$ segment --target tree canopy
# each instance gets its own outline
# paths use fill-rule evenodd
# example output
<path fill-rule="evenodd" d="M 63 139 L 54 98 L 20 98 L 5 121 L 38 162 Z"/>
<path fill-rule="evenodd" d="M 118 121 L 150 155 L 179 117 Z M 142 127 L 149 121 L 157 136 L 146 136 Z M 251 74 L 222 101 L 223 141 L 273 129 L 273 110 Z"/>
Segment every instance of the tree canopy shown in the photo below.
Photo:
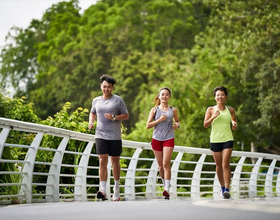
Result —
<path fill-rule="evenodd" d="M 34 103 L 34 111 L 42 119 L 55 114 L 69 101 L 74 108 L 90 108 L 92 99 L 101 94 L 99 78 L 102 74 L 109 74 L 117 80 L 114 92 L 124 98 L 130 113 L 130 120 L 124 123 L 128 129 L 125 138 L 140 141 L 150 141 L 151 133 L 145 126 L 152 102 L 160 87 L 169 86 L 172 90 L 171 105 L 178 108 L 182 128 L 176 132 L 176 145 L 200 147 L 208 148 L 210 130 L 203 127 L 204 115 L 207 107 L 215 104 L 212 90 L 219 85 L 225 85 L 229 90 L 228 105 L 235 108 L 239 126 L 238 130 L 234 132 L 236 143 L 235 148 L 240 149 L 238 142 L 245 142 L 245 149 L 249 150 L 251 141 L 264 150 L 275 153 L 280 153 L 279 125 L 280 121 L 280 88 L 279 55 L 280 31 L 278 27 L 280 12 L 280 2 L 276 0 L 235 0 L 231 1 L 215 0 L 140 0 L 101 0 L 87 9 L 83 14 L 79 14 L 79 1 L 73 1 L 56 3 L 44 13 L 42 19 L 32 21 L 27 29 L 14 28 L 7 37 L 14 42 L 6 45 L 1 52 L 1 64 L 0 75 L 2 87 L 10 85 L 16 90 L 15 97 L 25 96 L 29 102 Z"/>

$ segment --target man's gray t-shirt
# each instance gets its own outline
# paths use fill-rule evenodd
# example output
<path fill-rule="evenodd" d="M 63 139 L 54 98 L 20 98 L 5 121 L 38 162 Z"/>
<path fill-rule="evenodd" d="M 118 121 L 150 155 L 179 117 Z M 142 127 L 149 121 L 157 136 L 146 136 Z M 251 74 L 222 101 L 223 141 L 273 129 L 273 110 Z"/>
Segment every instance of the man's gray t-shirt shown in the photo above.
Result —
<path fill-rule="evenodd" d="M 120 121 L 118 120 L 113 121 L 105 118 L 104 113 L 108 113 L 112 115 L 129 114 L 126 106 L 123 100 L 120 96 L 112 94 L 112 95 L 109 99 L 105 99 L 101 96 L 97 97 L 93 99 L 92 104 L 91 113 L 96 114 L 97 118 L 97 124 L 95 134 L 95 138 L 99 138 L 107 140 L 121 140 L 121 128 Z"/>

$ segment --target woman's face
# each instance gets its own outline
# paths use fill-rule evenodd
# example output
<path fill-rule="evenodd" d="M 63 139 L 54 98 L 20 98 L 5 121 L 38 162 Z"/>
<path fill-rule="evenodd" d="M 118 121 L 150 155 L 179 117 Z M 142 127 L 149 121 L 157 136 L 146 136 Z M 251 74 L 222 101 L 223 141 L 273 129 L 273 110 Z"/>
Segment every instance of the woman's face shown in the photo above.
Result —
<path fill-rule="evenodd" d="M 159 98 L 162 104 L 163 103 L 168 103 L 168 102 L 171 97 L 169 91 L 166 89 L 162 89 L 164 90 L 161 90 L 159 94 Z"/>
<path fill-rule="evenodd" d="M 224 91 L 222 91 L 218 90 L 217 92 L 216 90 L 215 99 L 218 105 L 219 104 L 224 104 L 226 102 L 227 98 L 227 96 L 226 96 Z"/>
<path fill-rule="evenodd" d="M 104 97 L 110 97 L 112 93 L 114 86 L 106 81 L 104 80 L 101 85 L 101 89 Z"/>

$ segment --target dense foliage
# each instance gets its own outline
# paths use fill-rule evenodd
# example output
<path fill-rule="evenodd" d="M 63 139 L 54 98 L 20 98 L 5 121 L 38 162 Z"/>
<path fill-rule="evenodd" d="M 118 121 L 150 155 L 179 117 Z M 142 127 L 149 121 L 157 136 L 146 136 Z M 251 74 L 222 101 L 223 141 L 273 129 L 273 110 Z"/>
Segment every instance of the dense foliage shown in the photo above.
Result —
<path fill-rule="evenodd" d="M 280 32 L 278 25 L 280 14 L 280 2 L 276 0 L 235 0 L 231 1 L 215 0 L 140 0 L 101 0 L 87 9 L 84 13 L 80 14 L 77 0 L 61 2 L 48 9 L 40 20 L 33 20 L 27 29 L 13 28 L 7 38 L 14 42 L 7 44 L 1 52 L 1 87 L 13 86 L 16 92 L 15 97 L 25 96 L 29 102 L 34 103 L 34 109 L 37 116 L 43 118 L 56 114 L 67 102 L 71 102 L 73 109 L 89 109 L 93 97 L 101 94 L 99 82 L 99 77 L 103 74 L 111 74 L 117 81 L 114 92 L 122 96 L 127 104 L 130 114 L 130 120 L 124 123 L 128 130 L 124 138 L 140 141 L 150 141 L 152 130 L 146 130 L 146 122 L 152 101 L 160 87 L 169 86 L 172 90 L 171 106 L 178 107 L 182 128 L 176 132 L 176 145 L 200 147 L 208 148 L 210 130 L 203 127 L 204 114 L 208 106 L 215 104 L 212 91 L 215 86 L 223 85 L 229 88 L 228 105 L 235 108 L 240 128 L 234 133 L 236 144 L 235 149 L 240 151 L 242 140 L 245 144 L 245 150 L 250 150 L 250 143 L 254 143 L 261 150 L 276 153 L 280 152 L 279 126 L 280 120 L 280 87 L 280 47 Z"/>

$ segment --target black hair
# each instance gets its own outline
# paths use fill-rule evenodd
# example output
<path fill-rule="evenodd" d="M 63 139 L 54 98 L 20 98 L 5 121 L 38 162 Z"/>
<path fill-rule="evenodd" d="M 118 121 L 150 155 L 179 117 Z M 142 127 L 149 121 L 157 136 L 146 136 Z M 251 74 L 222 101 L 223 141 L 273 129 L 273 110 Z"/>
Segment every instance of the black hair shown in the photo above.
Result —
<path fill-rule="evenodd" d="M 110 84 L 114 85 L 116 82 L 117 81 L 113 78 L 105 74 L 104 74 L 100 77 L 100 81 L 102 85 L 103 81 L 105 81 L 109 83 Z"/>
<path fill-rule="evenodd" d="M 228 91 L 226 87 L 222 86 L 217 86 L 219 87 L 215 87 L 213 91 L 214 98 L 216 96 L 216 92 L 219 91 L 223 91 L 225 94 L 227 98 L 228 94 Z"/>

